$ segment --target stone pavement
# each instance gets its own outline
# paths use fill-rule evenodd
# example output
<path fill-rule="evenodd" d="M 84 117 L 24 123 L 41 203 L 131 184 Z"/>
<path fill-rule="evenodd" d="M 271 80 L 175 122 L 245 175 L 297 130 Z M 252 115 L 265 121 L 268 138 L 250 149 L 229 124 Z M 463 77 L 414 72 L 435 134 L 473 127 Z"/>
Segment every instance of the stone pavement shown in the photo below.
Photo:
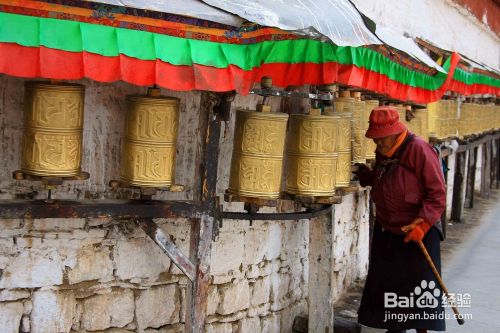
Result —
<path fill-rule="evenodd" d="M 446 320 L 447 328 L 446 332 L 453 333 L 469 332 L 480 333 L 500 333 L 500 192 L 492 191 L 490 200 L 478 198 L 476 209 L 468 210 L 465 217 L 467 221 L 463 223 L 448 226 L 450 235 L 443 244 L 443 278 L 450 293 L 469 293 L 471 297 L 471 308 L 459 308 L 460 312 L 465 315 L 465 325 L 461 326 L 453 319 Z M 347 302 L 342 307 L 346 306 L 349 310 L 343 310 L 344 313 L 355 313 L 355 308 L 359 302 L 359 291 L 352 293 Z M 361 333 L 382 333 L 386 331 L 363 327 Z M 453 312 L 447 308 L 447 314 L 451 316 Z M 342 317 L 342 310 L 335 314 Z M 355 321 L 355 317 L 349 319 Z"/>

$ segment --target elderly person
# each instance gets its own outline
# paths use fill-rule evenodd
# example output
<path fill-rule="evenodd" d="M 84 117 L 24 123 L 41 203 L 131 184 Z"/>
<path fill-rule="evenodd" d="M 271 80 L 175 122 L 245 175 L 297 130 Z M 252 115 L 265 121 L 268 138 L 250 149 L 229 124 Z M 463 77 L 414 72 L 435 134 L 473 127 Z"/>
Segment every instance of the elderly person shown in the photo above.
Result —
<path fill-rule="evenodd" d="M 442 305 L 442 293 L 428 264 L 417 243 L 421 240 L 427 248 L 436 266 L 440 271 L 440 243 L 442 236 L 439 220 L 445 208 L 445 186 L 441 167 L 435 150 L 427 143 L 407 130 L 406 126 L 400 121 L 398 111 L 388 105 L 375 108 L 371 113 L 368 128 L 365 136 L 373 139 L 376 144 L 376 163 L 373 169 L 360 164 L 357 173 L 362 186 L 371 186 L 371 197 L 375 204 L 376 218 L 371 246 L 369 269 L 358 314 L 359 323 L 367 326 L 384 329 L 396 333 L 414 329 L 419 333 L 424 333 L 428 330 L 445 331 L 444 312 Z"/>

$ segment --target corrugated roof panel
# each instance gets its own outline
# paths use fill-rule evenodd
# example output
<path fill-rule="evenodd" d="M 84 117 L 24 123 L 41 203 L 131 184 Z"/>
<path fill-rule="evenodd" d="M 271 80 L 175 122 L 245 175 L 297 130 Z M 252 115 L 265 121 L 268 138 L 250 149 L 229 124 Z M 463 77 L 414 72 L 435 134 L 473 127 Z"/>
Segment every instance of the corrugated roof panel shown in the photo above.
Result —
<path fill-rule="evenodd" d="M 237 15 L 249 21 L 265 26 L 277 27 L 284 30 L 297 31 L 309 35 L 324 35 L 338 46 L 357 46 L 375 44 L 381 44 L 380 40 L 366 27 L 360 14 L 348 0 L 329 0 L 325 1 L 305 0 L 258 0 L 251 1 L 245 0 L 202 0 L 207 4 Z"/>

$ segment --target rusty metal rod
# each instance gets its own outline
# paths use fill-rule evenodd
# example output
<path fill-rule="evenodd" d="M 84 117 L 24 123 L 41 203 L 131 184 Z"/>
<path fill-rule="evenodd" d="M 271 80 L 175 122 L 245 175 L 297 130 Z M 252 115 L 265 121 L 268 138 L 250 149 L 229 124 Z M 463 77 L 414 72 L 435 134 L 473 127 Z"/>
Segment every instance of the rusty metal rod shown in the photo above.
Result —
<path fill-rule="evenodd" d="M 183 273 L 188 277 L 190 281 L 194 281 L 196 274 L 196 270 L 195 266 L 187 256 L 176 246 L 156 223 L 151 219 L 146 219 L 142 218 L 140 219 L 135 219 L 135 221 L 145 232 L 162 250 Z"/>
<path fill-rule="evenodd" d="M 427 261 L 431 268 L 440 286 L 444 292 L 447 298 L 451 301 L 448 290 L 445 285 L 437 269 L 434 264 L 432 259 L 429 254 L 425 246 L 422 241 L 418 241 L 418 244 Z M 456 316 L 456 319 L 460 326 L 464 324 L 464 320 L 462 316 L 459 312 L 455 305 L 451 305 L 452 309 Z"/>
<path fill-rule="evenodd" d="M 200 203 L 179 201 L 159 201 L 151 200 L 147 201 L 139 200 L 86 200 L 78 201 L 56 200 L 49 202 L 42 200 L 0 200 L 0 218 L 106 218 L 106 217 L 118 219 L 143 218 L 156 218 L 197 217 L 201 216 L 203 209 Z"/>
<path fill-rule="evenodd" d="M 220 216 L 224 219 L 249 220 L 290 220 L 309 219 L 327 214 L 332 211 L 332 205 L 325 205 L 318 209 L 309 209 L 303 212 L 283 213 L 260 213 L 228 212 L 222 212 Z"/>

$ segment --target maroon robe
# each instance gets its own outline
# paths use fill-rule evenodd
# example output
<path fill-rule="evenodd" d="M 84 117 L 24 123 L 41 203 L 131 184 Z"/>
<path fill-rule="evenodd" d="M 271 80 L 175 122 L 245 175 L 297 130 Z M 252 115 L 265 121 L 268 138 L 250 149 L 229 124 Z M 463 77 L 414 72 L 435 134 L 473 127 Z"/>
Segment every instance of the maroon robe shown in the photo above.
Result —
<path fill-rule="evenodd" d="M 362 177 L 361 182 L 363 186 L 368 185 L 372 186 L 371 196 L 376 206 L 376 221 L 381 224 L 384 229 L 402 235 L 401 227 L 410 224 L 416 218 L 421 217 L 431 226 L 439 220 L 446 204 L 446 194 L 444 180 L 440 162 L 436 152 L 430 145 L 418 137 L 414 137 L 403 149 L 403 144 L 398 150 L 404 149 L 402 153 L 396 151 L 395 155 L 399 163 L 390 166 L 384 171 L 377 169 Z M 377 165 L 390 159 L 376 152 Z"/>

